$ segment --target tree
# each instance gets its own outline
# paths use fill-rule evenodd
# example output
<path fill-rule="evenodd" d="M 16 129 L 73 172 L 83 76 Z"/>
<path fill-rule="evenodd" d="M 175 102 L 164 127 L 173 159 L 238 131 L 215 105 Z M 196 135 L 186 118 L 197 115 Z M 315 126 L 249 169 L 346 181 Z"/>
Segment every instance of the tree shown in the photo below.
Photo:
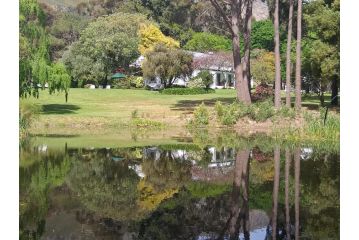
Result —
<path fill-rule="evenodd" d="M 257 84 L 266 83 L 266 84 L 271 83 L 273 83 L 275 76 L 275 62 L 274 53 L 263 50 L 255 49 L 257 50 L 253 52 L 253 56 L 251 64 L 251 72 L 253 77 Z"/>
<path fill-rule="evenodd" d="M 279 0 L 276 0 L 275 3 L 274 22 L 275 38 L 274 36 L 275 48 L 275 95 L 274 104 L 275 108 L 279 109 L 281 104 L 281 95 L 280 91 L 281 85 L 281 76 L 280 55 L 280 51 L 279 30 Z"/>
<path fill-rule="evenodd" d="M 305 76 L 311 77 L 311 84 L 316 84 L 322 105 L 324 104 L 324 99 L 323 92 L 331 85 L 332 97 L 332 105 L 338 105 L 338 98 L 336 97 L 338 94 L 340 74 L 340 5 L 340 1 L 320 1 L 311 2 L 305 5 L 303 17 L 306 30 L 306 34 L 303 39 L 303 64 L 302 69 Z"/>
<path fill-rule="evenodd" d="M 73 13 L 62 12 L 55 16 L 52 24 L 49 29 L 50 33 L 50 54 L 53 59 L 60 59 L 66 47 L 72 43 L 78 40 L 80 36 L 80 32 L 88 25 L 90 18 Z"/>
<path fill-rule="evenodd" d="M 290 7 L 289 10 L 288 29 L 287 41 L 286 64 L 286 105 L 287 107 L 291 107 L 291 78 L 290 80 L 291 74 L 291 41 L 292 33 L 292 29 L 293 5 L 293 0 L 289 0 Z"/>
<path fill-rule="evenodd" d="M 232 50 L 231 41 L 231 40 L 223 36 L 222 36 L 215 34 L 204 32 L 200 32 L 202 33 L 194 33 L 192 37 L 186 44 L 184 47 L 185 49 L 193 51 L 205 52 L 210 51 L 228 51 Z"/>
<path fill-rule="evenodd" d="M 297 33 L 296 60 L 296 66 L 295 85 L 295 92 L 296 98 L 295 103 L 295 107 L 297 111 L 300 111 L 301 107 L 301 31 L 302 31 L 301 27 L 302 7 L 302 0 L 298 0 L 297 22 Z"/>
<path fill-rule="evenodd" d="M 179 42 L 170 37 L 165 36 L 158 27 L 153 24 L 141 24 L 139 30 L 139 37 L 140 41 L 138 49 L 141 54 L 144 55 L 147 51 L 151 51 L 156 44 L 163 44 L 168 47 L 179 48 L 180 45 Z"/>
<path fill-rule="evenodd" d="M 49 51 L 49 38 L 45 28 L 46 15 L 36 0 L 20 0 L 20 14 L 19 18 L 20 34 L 19 51 L 20 49 L 19 66 L 19 93 L 20 97 L 26 97 L 30 96 L 39 97 L 39 89 L 44 89 L 46 82 L 52 87 L 49 89 L 51 93 L 58 91 L 65 91 L 67 93 L 69 86 L 67 82 L 61 83 L 57 82 L 59 78 L 51 78 L 51 67 Z"/>
<path fill-rule="evenodd" d="M 106 86 L 108 77 L 114 69 L 119 67 L 128 68 L 130 63 L 134 61 L 139 56 L 138 47 L 139 42 L 138 34 L 138 30 L 141 24 L 150 24 L 146 17 L 140 14 L 118 13 L 103 17 L 99 17 L 96 21 L 90 23 L 81 33 L 79 40 L 73 43 L 68 52 L 64 56 L 64 60 L 72 76 L 75 81 L 82 81 L 86 79 L 96 82 L 101 82 Z M 83 79 L 76 79 L 79 75 Z M 89 64 L 85 67 L 83 63 Z M 75 68 L 78 71 L 72 72 Z M 92 76 L 92 80 L 87 78 Z M 100 77 L 100 79 L 93 78 Z"/>
<path fill-rule="evenodd" d="M 226 26 L 229 30 L 231 34 L 232 38 L 232 48 L 234 64 L 234 69 L 236 82 L 237 96 L 238 100 L 247 104 L 251 104 L 251 100 L 248 85 L 248 79 L 244 77 L 243 67 L 241 59 L 240 46 L 240 33 L 243 29 L 242 19 L 242 7 L 239 1 L 233 0 L 229 2 L 225 1 L 214 0 L 210 0 L 211 3 L 215 8 L 221 15 L 224 21 Z M 251 7 L 252 5 L 247 3 L 252 0 L 245 0 L 245 6 Z M 251 10 L 247 10 L 245 15 L 251 14 Z M 245 47 L 250 47 L 250 44 L 245 44 Z M 230 13 L 230 18 L 228 14 L 228 10 Z M 245 17 L 247 19 L 246 24 L 249 19 Z M 246 52 L 246 49 L 243 50 Z"/>
<path fill-rule="evenodd" d="M 165 46 L 161 44 L 154 46 L 153 51 L 149 51 L 145 56 L 145 60 L 143 63 L 142 68 L 144 77 L 152 79 L 158 77 L 161 79 L 161 83 L 163 84 L 165 88 L 171 86 L 177 78 L 181 77 L 184 78 L 188 77 L 192 72 L 192 55 L 183 51 L 179 49 L 172 49 Z"/>
<path fill-rule="evenodd" d="M 213 83 L 213 75 L 207 70 L 203 71 L 201 71 L 196 77 L 201 79 L 203 84 L 204 84 L 205 88 L 207 88 L 208 90 L 209 86 Z"/>
<path fill-rule="evenodd" d="M 274 27 L 272 21 L 268 20 L 264 20 L 262 21 L 256 21 L 253 23 L 251 35 L 251 47 L 254 49 L 264 49 L 268 51 L 274 51 L 274 46 L 273 42 L 274 36 Z"/>

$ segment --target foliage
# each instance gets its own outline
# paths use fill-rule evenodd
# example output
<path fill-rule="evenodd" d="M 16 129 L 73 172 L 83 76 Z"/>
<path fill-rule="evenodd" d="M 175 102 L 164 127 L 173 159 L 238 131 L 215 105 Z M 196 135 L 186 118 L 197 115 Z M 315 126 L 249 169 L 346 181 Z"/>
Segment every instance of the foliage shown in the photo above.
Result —
<path fill-rule="evenodd" d="M 273 24 L 271 20 L 264 20 L 262 21 L 256 21 L 253 23 L 251 35 L 251 48 L 254 49 L 258 48 L 259 49 L 264 49 L 267 51 L 274 51 L 274 40 L 273 42 L 274 36 L 274 28 Z"/>
<path fill-rule="evenodd" d="M 214 197 L 218 196 L 230 191 L 231 190 L 231 186 L 230 185 L 222 184 L 213 184 L 206 182 L 194 181 L 189 184 L 186 187 L 191 194 L 191 197 L 195 198 Z"/>
<path fill-rule="evenodd" d="M 149 22 L 143 15 L 137 14 L 118 13 L 98 18 L 87 26 L 81 33 L 79 40 L 72 45 L 68 52 L 64 56 L 64 62 L 70 71 L 74 81 L 78 81 L 81 85 L 90 81 L 95 82 L 100 82 L 106 85 L 107 78 L 113 70 L 119 67 L 128 67 L 131 62 L 139 55 L 138 50 L 138 45 L 139 41 L 137 32 L 141 24 L 149 24 Z"/>
<path fill-rule="evenodd" d="M 140 118 L 133 118 L 130 123 L 131 128 L 132 127 L 141 128 L 151 128 L 160 129 L 164 127 L 164 124 L 160 122 L 148 119 Z"/>
<path fill-rule="evenodd" d="M 73 42 L 78 40 L 81 31 L 86 28 L 90 20 L 89 18 L 72 12 L 62 12 L 56 15 L 52 25 L 50 26 L 49 31 L 51 37 L 50 40 L 50 49 L 51 55 L 53 59 L 57 59 L 61 58 L 66 47 L 70 45 Z"/>
<path fill-rule="evenodd" d="M 278 115 L 284 118 L 288 118 L 293 119 L 296 117 L 296 113 L 294 109 L 292 108 L 290 108 L 286 106 L 282 106 L 277 113 L 280 114 Z"/>
<path fill-rule="evenodd" d="M 205 52 L 210 51 L 231 51 L 232 49 L 232 43 L 230 39 L 219 35 L 205 32 L 201 32 L 199 33 L 195 33 L 193 34 L 191 39 L 187 42 L 183 49 L 185 49 L 193 51 Z"/>
<path fill-rule="evenodd" d="M 323 0 L 316 1 L 312 1 L 305 5 L 303 12 L 303 17 L 306 28 L 306 33 L 303 39 L 303 59 L 302 70 L 304 76 L 310 77 L 311 83 L 320 93 L 325 91 L 331 81 L 340 77 L 340 23 L 340 1 L 334 1 L 330 4 Z"/>
<path fill-rule="evenodd" d="M 139 30 L 139 38 L 140 40 L 138 48 L 139 52 L 143 55 L 148 51 L 152 51 L 155 45 L 158 44 L 162 44 L 169 48 L 177 48 L 180 46 L 178 41 L 175 40 L 170 37 L 166 37 L 161 31 L 158 27 L 153 24 L 148 24 L 150 25 L 141 24 Z"/>
<path fill-rule="evenodd" d="M 275 114 L 272 102 L 268 101 L 263 101 L 265 102 L 259 102 L 255 103 L 250 112 L 249 115 L 252 119 L 259 122 L 264 121 L 270 118 Z"/>
<path fill-rule="evenodd" d="M 203 70 L 205 71 L 201 71 L 196 77 L 200 78 L 205 86 L 206 89 L 209 89 L 210 86 L 213 82 L 213 75 L 207 70 Z"/>
<path fill-rule="evenodd" d="M 139 88 L 143 88 L 144 86 L 144 81 L 143 77 L 137 76 L 132 76 L 130 82 L 132 87 Z"/>
<path fill-rule="evenodd" d="M 161 44 L 154 47 L 153 51 L 148 52 L 145 56 L 145 60 L 142 66 L 143 74 L 145 78 L 152 79 L 158 77 L 162 80 L 161 81 L 165 88 L 172 85 L 175 80 L 180 77 L 185 78 L 192 73 L 192 55 L 183 51 L 183 50 L 169 48 Z"/>
<path fill-rule="evenodd" d="M 274 82 L 275 72 L 275 63 L 274 54 L 273 52 L 269 52 L 265 50 L 260 50 L 258 49 L 252 54 L 253 58 L 251 61 L 251 73 L 253 77 L 255 82 L 258 84 L 272 83 Z"/>
<path fill-rule="evenodd" d="M 35 119 L 39 111 L 39 107 L 38 107 L 35 105 L 27 103 L 21 102 L 20 101 L 19 116 L 20 139 L 23 139 L 27 137 L 28 135 L 28 131 L 31 125 L 31 124 Z"/>
<path fill-rule="evenodd" d="M 262 84 L 260 84 L 256 87 L 255 92 L 252 96 L 252 99 L 255 100 L 263 100 L 274 97 L 273 96 L 273 88 L 270 86 L 264 83 Z"/>
<path fill-rule="evenodd" d="M 205 106 L 203 102 L 202 104 L 197 107 L 194 112 L 192 122 L 191 120 L 191 124 L 196 125 L 194 126 L 199 126 L 208 125 L 209 121 L 209 112 L 207 108 Z"/>
<path fill-rule="evenodd" d="M 19 93 L 20 97 L 26 97 L 30 96 L 39 97 L 39 88 L 44 89 L 46 83 L 53 87 L 50 88 L 50 93 L 57 91 L 63 91 L 67 92 L 68 86 L 66 83 L 59 83 L 57 78 L 53 79 L 51 73 L 51 67 L 49 53 L 49 37 L 45 30 L 45 21 L 46 17 L 44 12 L 39 5 L 36 0 L 20 0 L 20 9 L 19 24 L 20 28 L 19 47 L 20 52 L 19 61 Z"/>
<path fill-rule="evenodd" d="M 137 76 L 127 76 L 126 78 L 116 79 L 112 80 L 112 84 L 113 88 L 117 89 L 121 89 L 138 88 L 143 88 L 144 86 L 144 81 L 143 77 Z"/>
<path fill-rule="evenodd" d="M 192 77 L 188 82 L 187 87 L 190 88 L 205 88 L 205 86 L 201 78 L 199 78 L 196 76 L 197 77 Z"/>
<path fill-rule="evenodd" d="M 166 89 L 160 90 L 161 95 L 162 94 L 171 95 L 191 95 L 204 94 L 213 93 L 216 91 L 213 89 L 195 88 L 168 88 Z"/>

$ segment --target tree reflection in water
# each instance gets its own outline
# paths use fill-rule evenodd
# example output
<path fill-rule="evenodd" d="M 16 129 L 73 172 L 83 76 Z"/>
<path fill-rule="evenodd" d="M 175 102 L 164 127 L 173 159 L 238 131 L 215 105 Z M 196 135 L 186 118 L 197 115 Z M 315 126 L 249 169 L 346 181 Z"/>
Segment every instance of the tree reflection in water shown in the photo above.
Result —
<path fill-rule="evenodd" d="M 338 155 L 314 150 L 277 145 L 272 147 L 250 146 L 232 144 L 228 146 L 179 147 L 173 146 L 159 146 L 110 149 L 66 149 L 65 153 L 43 155 L 50 160 L 22 163 L 21 172 L 21 227 L 28 236 L 33 222 L 28 216 L 37 209 L 30 206 L 37 206 L 43 210 L 37 219 L 46 219 L 37 224 L 37 239 L 44 232 L 44 236 L 50 238 L 60 237 L 51 229 L 61 229 L 61 224 L 65 222 L 75 223 L 68 231 L 78 231 L 77 226 L 91 232 L 93 238 L 120 239 L 125 236 L 132 236 L 132 239 L 227 239 L 300 239 L 337 239 L 339 211 L 339 166 Z M 26 158 L 34 159 L 37 155 L 31 151 Z M 63 203 L 76 207 L 66 207 L 65 213 Z M 72 199 L 65 197 L 64 188 Z M 280 168 L 285 169 L 281 178 Z M 35 199 L 34 190 L 39 193 Z M 291 164 L 293 154 L 295 164 Z"/>

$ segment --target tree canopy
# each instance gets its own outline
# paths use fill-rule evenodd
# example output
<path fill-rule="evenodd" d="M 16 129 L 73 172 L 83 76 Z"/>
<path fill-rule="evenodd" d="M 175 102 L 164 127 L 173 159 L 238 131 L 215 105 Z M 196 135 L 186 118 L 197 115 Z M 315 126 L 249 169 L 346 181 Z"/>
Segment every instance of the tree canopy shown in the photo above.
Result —
<path fill-rule="evenodd" d="M 90 23 L 81 33 L 79 40 L 73 43 L 68 52 L 64 54 L 63 59 L 66 65 L 71 72 L 73 80 L 81 84 L 91 81 L 95 83 L 102 82 L 106 84 L 108 75 L 115 69 L 119 67 L 128 68 L 129 64 L 135 60 L 139 56 L 138 47 L 139 43 L 138 30 L 141 24 L 151 24 L 144 15 L 138 14 L 120 13 L 116 13 L 108 16 L 100 17 L 95 21 Z"/>
<path fill-rule="evenodd" d="M 44 89 L 47 82 L 51 94 L 56 91 L 63 91 L 68 92 L 69 84 L 65 76 L 67 73 L 63 72 L 61 79 L 66 81 L 60 83 L 56 75 L 52 74 L 53 72 L 58 70 L 58 66 L 52 66 L 50 61 L 49 50 L 49 38 L 45 28 L 46 15 L 36 0 L 20 0 L 20 16 L 19 21 L 20 31 L 19 46 L 20 44 L 19 71 L 19 93 L 20 97 L 32 96 L 37 97 L 39 96 L 39 89 Z M 57 68 L 54 70 L 51 68 L 53 67 Z"/>
<path fill-rule="evenodd" d="M 171 86 L 177 78 L 182 77 L 188 77 L 192 72 L 192 55 L 183 51 L 179 49 L 172 49 L 165 46 L 161 44 L 154 46 L 153 51 L 149 51 L 145 56 L 145 60 L 142 66 L 144 77 L 152 79 L 158 77 L 161 79 L 161 83 L 165 86 L 163 87 Z"/>
<path fill-rule="evenodd" d="M 193 34 L 191 39 L 188 41 L 184 47 L 185 49 L 193 51 L 198 51 L 202 52 L 211 51 L 230 51 L 232 48 L 232 43 L 230 39 L 219 35 L 205 32 L 201 32 L 199 33 L 195 33 Z"/>
<path fill-rule="evenodd" d="M 180 46 L 179 42 L 170 37 L 165 36 L 158 27 L 153 24 L 141 24 L 139 30 L 139 36 L 140 40 L 139 47 L 139 52 L 143 55 L 148 51 L 153 50 L 154 45 L 159 44 L 163 44 L 170 48 L 172 47 L 177 48 Z"/>

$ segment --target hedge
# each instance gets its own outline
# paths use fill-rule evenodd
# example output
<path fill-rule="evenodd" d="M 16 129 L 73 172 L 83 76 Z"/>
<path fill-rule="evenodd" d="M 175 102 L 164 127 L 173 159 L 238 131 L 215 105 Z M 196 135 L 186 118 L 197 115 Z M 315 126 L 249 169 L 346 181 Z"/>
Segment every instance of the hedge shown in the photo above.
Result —
<path fill-rule="evenodd" d="M 161 95 L 162 94 L 173 95 L 189 95 L 202 94 L 215 93 L 215 90 L 213 89 L 195 88 L 168 88 L 166 89 L 160 90 Z"/>

